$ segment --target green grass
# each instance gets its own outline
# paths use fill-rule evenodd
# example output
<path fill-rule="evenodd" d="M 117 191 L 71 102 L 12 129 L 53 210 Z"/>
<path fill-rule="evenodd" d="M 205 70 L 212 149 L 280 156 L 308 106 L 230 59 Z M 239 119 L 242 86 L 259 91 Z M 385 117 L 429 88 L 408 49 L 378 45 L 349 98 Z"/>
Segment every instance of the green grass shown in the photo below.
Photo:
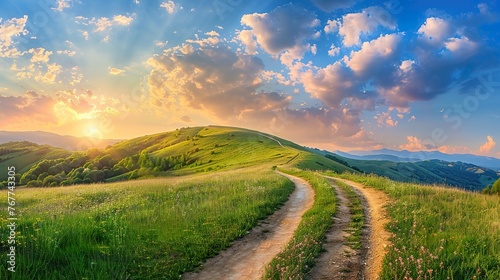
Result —
<path fill-rule="evenodd" d="M 500 197 L 468 192 L 447 188 L 394 182 L 386 178 L 343 174 L 337 176 L 356 181 L 386 192 L 392 200 L 387 209 L 391 221 L 388 225 L 388 229 L 393 235 L 384 263 L 382 279 L 500 279 Z"/>
<path fill-rule="evenodd" d="M 347 197 L 349 201 L 349 207 L 351 218 L 349 225 L 349 229 L 347 230 L 350 234 L 347 238 L 348 244 L 352 249 L 356 250 L 362 247 L 362 240 L 363 229 L 365 221 L 365 215 L 361 200 L 359 196 L 352 187 L 340 181 L 335 181 L 335 185 L 336 184 L 345 192 Z"/>
<path fill-rule="evenodd" d="M 11 275 L 5 269 L 0 272 L 0 279 L 99 279 L 178 279 L 179 275 L 200 265 L 202 261 L 229 246 L 234 239 L 244 235 L 263 218 L 272 213 L 287 200 L 294 187 L 292 182 L 268 169 L 253 169 L 197 175 L 187 177 L 156 179 L 108 184 L 37 189 L 24 188 L 16 191 L 19 215 L 17 235 L 17 272 Z M 7 251 L 7 220 L 1 219 L 1 247 L 3 252 Z M 6 191 L 1 191 L 2 197 L 6 197 Z"/>
<path fill-rule="evenodd" d="M 306 273 L 310 270 L 314 263 L 314 259 L 321 251 L 321 244 L 325 239 L 325 234 L 332 224 L 332 217 L 336 211 L 336 198 L 333 189 L 325 178 L 311 172 L 305 171 L 301 171 L 293 169 L 283 171 L 289 174 L 295 175 L 305 179 L 310 183 L 315 192 L 315 200 L 313 206 L 304 214 L 300 223 L 293 236 L 291 241 L 287 244 L 286 248 L 275 257 L 266 268 L 264 279 L 303 279 Z"/>

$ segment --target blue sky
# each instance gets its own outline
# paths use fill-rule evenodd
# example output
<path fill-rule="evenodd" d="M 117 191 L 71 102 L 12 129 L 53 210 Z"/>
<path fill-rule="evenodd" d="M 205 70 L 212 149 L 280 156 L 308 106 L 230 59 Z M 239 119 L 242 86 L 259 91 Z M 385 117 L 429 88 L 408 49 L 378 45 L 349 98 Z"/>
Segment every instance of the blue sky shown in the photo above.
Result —
<path fill-rule="evenodd" d="M 305 145 L 332 150 L 379 149 L 437 150 L 450 153 L 470 153 L 500 157 L 498 124 L 500 120 L 499 5 L 496 1 L 366 1 L 344 0 L 273 1 L 267 2 L 228 0 L 200 1 L 135 1 L 11 0 L 0 3 L 0 130 L 43 130 L 63 134 L 109 138 L 128 138 L 175 129 L 179 127 L 215 124 L 245 127 L 265 131 Z"/>

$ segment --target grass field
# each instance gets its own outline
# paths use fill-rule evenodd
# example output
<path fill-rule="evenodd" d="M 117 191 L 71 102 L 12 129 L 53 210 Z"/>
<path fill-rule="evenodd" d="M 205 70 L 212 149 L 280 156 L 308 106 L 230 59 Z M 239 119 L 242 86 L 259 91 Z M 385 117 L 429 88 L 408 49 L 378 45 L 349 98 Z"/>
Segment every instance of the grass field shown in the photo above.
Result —
<path fill-rule="evenodd" d="M 175 178 L 156 179 L 107 184 L 39 189 L 18 189 L 17 193 L 19 214 L 17 238 L 17 272 L 7 276 L 8 271 L 2 269 L 1 280 L 11 276 L 17 279 L 154 279 L 160 278 L 175 279 L 185 271 L 192 270 L 204 260 L 230 245 L 232 240 L 247 233 L 259 220 L 270 214 L 287 199 L 293 188 L 293 183 L 268 169 L 252 169 Z M 4 218 L 1 223 L 1 251 L 6 252 L 7 222 Z"/>
<path fill-rule="evenodd" d="M 456 189 L 395 182 L 382 177 L 353 175 L 344 174 L 339 176 L 356 181 L 383 191 L 389 195 L 393 201 L 387 209 L 391 220 L 388 226 L 389 231 L 393 234 L 387 255 L 384 261 L 382 279 L 489 279 L 493 280 L 500 279 L 500 197 L 462 191 Z"/>

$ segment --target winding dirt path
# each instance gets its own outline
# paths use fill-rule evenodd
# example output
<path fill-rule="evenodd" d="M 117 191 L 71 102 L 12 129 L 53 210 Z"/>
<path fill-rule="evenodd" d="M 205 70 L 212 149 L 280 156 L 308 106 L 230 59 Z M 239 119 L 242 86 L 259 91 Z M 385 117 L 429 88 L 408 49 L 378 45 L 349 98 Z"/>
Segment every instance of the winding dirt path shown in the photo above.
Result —
<path fill-rule="evenodd" d="M 279 172 L 277 172 L 293 181 L 296 187 L 286 204 L 269 217 L 262 223 L 251 230 L 249 234 L 233 243 L 231 247 L 223 251 L 218 255 L 206 261 L 199 272 L 193 272 L 184 274 L 181 278 L 186 280 L 197 279 L 218 280 L 227 279 L 236 280 L 261 279 L 265 270 L 265 266 L 279 253 L 290 240 L 295 230 L 298 226 L 304 213 L 313 206 L 315 192 L 311 186 L 304 180 L 300 178 Z"/>
<path fill-rule="evenodd" d="M 350 247 L 346 238 L 352 234 L 349 234 L 351 218 L 350 201 L 345 191 L 336 185 L 334 180 L 329 180 L 336 193 L 338 201 L 337 211 L 334 218 L 334 222 L 326 234 L 326 240 L 322 247 L 326 250 L 315 260 L 315 265 L 312 270 L 308 273 L 307 278 L 311 280 L 342 279 L 362 279 L 363 273 L 363 262 L 366 254 L 366 250 L 362 249 L 355 250 Z"/>
<path fill-rule="evenodd" d="M 383 260 L 386 253 L 386 248 L 389 244 L 391 235 L 384 229 L 389 220 L 387 217 L 384 207 L 389 201 L 388 197 L 384 192 L 371 188 L 370 188 L 358 183 L 344 179 L 328 177 L 337 180 L 341 181 L 353 187 L 361 193 L 366 199 L 368 206 L 368 217 L 371 230 L 370 233 L 370 244 L 368 250 L 367 264 L 365 268 L 365 275 L 366 279 L 371 280 L 381 279 L 379 276 L 382 270 Z"/>

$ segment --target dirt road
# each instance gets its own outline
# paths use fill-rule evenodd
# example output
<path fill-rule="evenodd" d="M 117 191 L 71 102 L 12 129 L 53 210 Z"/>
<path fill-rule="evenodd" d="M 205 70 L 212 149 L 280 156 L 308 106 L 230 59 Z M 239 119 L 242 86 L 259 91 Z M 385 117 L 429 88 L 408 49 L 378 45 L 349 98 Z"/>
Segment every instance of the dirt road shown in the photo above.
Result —
<path fill-rule="evenodd" d="M 371 188 L 366 187 L 361 184 L 348 180 L 337 178 L 332 178 L 341 181 L 353 187 L 363 194 L 368 204 L 369 221 L 371 232 L 368 253 L 367 265 L 365 269 L 365 279 L 372 280 L 380 279 L 379 276 L 382 270 L 383 260 L 386 253 L 386 248 L 389 244 L 390 234 L 385 230 L 385 226 L 389 221 L 386 215 L 384 207 L 386 206 L 389 201 L 388 197 L 384 192 Z"/>
<path fill-rule="evenodd" d="M 336 185 L 334 180 L 329 180 L 336 193 L 338 201 L 337 212 L 333 218 L 334 222 L 330 229 L 326 232 L 326 240 L 323 246 L 324 250 L 315 261 L 315 265 L 311 271 L 307 274 L 307 279 L 314 280 L 336 279 L 341 280 L 360 279 L 364 279 L 364 270 L 369 239 L 369 229 L 364 229 L 361 243 L 364 245 L 360 248 L 352 248 L 349 244 L 348 237 L 351 236 L 351 230 L 350 223 L 352 219 L 350 207 L 352 203 L 344 190 Z"/>
<path fill-rule="evenodd" d="M 314 191 L 310 185 L 304 180 L 297 177 L 278 172 L 280 174 L 288 178 L 294 182 L 296 187 L 285 205 L 259 225 L 251 230 L 249 234 L 233 243 L 231 247 L 222 252 L 218 255 L 206 261 L 200 271 L 191 273 L 187 273 L 183 275 L 182 279 L 207 279 L 211 280 L 216 279 L 232 279 L 236 280 L 261 279 L 266 266 L 285 246 L 289 242 L 300 222 L 303 214 L 312 207 L 314 200 Z"/>

